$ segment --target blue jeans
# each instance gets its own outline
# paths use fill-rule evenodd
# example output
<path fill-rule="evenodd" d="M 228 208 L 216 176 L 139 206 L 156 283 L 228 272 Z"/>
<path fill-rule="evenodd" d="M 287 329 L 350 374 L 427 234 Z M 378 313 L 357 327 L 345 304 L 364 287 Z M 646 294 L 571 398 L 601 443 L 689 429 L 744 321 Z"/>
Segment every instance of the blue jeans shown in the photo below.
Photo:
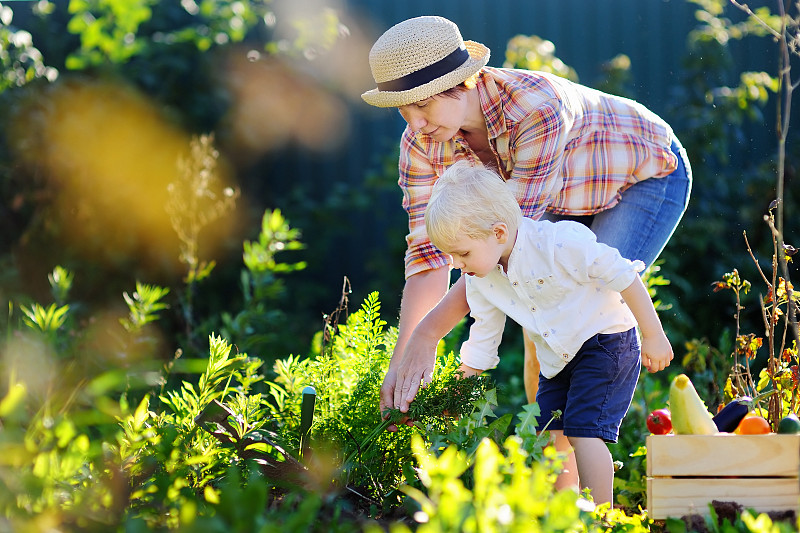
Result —
<path fill-rule="evenodd" d="M 692 181 L 691 168 L 685 151 L 678 142 L 673 142 L 670 150 L 678 156 L 678 168 L 666 177 L 645 179 L 622 192 L 621 200 L 616 206 L 592 216 L 578 217 L 546 213 L 541 219 L 554 221 L 566 219 L 582 222 L 594 232 L 598 241 L 617 248 L 622 256 L 631 260 L 641 260 L 647 267 L 651 266 L 659 255 L 674 232 L 686 209 L 690 196 Z"/>

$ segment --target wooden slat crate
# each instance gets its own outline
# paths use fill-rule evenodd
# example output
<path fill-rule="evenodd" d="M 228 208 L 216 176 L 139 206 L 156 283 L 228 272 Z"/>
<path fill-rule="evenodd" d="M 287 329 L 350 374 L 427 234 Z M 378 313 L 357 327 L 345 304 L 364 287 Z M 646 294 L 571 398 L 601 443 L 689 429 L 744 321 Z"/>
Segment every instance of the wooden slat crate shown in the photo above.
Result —
<path fill-rule="evenodd" d="M 758 512 L 800 510 L 800 435 L 737 435 L 724 433 L 716 435 L 652 435 L 647 437 L 647 507 L 649 517 L 657 520 L 691 514 L 708 515 L 711 500 L 734 502 Z"/>

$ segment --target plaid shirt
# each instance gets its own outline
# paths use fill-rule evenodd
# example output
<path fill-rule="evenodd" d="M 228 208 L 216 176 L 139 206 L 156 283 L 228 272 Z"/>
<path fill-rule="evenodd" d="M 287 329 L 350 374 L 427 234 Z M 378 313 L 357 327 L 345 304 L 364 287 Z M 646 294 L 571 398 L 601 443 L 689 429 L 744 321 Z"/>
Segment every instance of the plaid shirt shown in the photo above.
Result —
<path fill-rule="evenodd" d="M 485 67 L 479 76 L 477 87 L 488 131 L 489 140 L 497 161 L 496 169 L 507 182 L 518 200 L 524 215 L 536 220 L 546 211 L 557 214 L 590 215 L 612 207 L 618 203 L 621 191 L 637 182 L 648 178 L 666 176 L 677 168 L 677 158 L 670 149 L 675 137 L 669 125 L 642 105 L 631 100 L 606 94 L 547 73 Z M 409 216 L 405 270 L 406 277 L 430 269 L 450 265 L 450 257 L 442 253 L 431 244 L 425 231 L 424 214 L 433 185 L 443 171 L 457 161 L 466 159 L 476 165 L 483 164 L 460 133 L 447 142 L 438 142 L 421 133 L 415 134 L 407 126 L 401 138 L 399 169 L 404 208 Z"/>

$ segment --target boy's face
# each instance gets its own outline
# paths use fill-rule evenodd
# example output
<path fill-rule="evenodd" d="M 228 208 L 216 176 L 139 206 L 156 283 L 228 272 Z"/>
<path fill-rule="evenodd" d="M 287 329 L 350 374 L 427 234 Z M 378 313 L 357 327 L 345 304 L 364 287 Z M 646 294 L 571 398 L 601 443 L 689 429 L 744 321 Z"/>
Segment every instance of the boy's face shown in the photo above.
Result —
<path fill-rule="evenodd" d="M 450 255 L 453 260 L 454 268 L 460 269 L 463 273 L 480 277 L 484 277 L 493 270 L 501 263 L 501 259 L 507 259 L 508 255 L 507 246 L 507 232 L 496 230 L 497 224 L 494 230 L 487 238 L 478 238 L 462 237 L 447 246 L 442 251 Z"/>
<path fill-rule="evenodd" d="M 458 98 L 447 97 L 438 95 L 407 105 L 398 108 L 401 115 L 413 131 L 428 134 L 437 142 L 444 142 L 452 139 L 465 122 L 467 111 L 467 97 L 461 93 Z"/>

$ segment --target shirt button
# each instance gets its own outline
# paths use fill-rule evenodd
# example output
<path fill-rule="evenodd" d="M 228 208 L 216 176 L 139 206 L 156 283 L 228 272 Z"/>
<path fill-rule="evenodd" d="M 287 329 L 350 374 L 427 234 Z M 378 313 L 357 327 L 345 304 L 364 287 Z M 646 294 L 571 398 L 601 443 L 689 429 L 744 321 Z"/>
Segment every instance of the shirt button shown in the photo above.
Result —
<path fill-rule="evenodd" d="M 565 353 L 563 354 L 562 355 L 565 360 L 569 359 L 569 354 Z"/>
<path fill-rule="evenodd" d="M 536 307 L 533 306 L 529 309 L 533 312 L 537 311 L 536 310 Z"/>
<path fill-rule="evenodd" d="M 518 286 L 520 284 L 516 281 L 515 281 L 511 284 L 514 286 Z"/>
<path fill-rule="evenodd" d="M 549 335 L 549 333 L 548 332 L 544 332 L 543 335 L 543 337 L 548 337 Z"/>
<path fill-rule="evenodd" d="M 537 283 L 541 285 L 544 284 L 544 279 L 540 278 L 537 281 Z"/>

